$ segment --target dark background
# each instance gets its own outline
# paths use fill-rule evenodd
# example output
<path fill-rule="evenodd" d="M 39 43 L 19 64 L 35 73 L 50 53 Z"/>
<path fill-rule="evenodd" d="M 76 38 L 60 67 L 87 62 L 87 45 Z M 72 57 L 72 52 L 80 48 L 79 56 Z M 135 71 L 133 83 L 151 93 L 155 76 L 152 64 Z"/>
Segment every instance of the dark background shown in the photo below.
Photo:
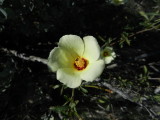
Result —
<path fill-rule="evenodd" d="M 118 41 L 124 31 L 130 33 L 134 33 L 140 30 L 145 29 L 139 23 L 145 20 L 138 13 L 139 10 L 143 10 L 147 12 L 152 12 L 155 7 L 159 6 L 155 0 L 129 0 L 123 5 L 117 5 L 112 3 L 108 0 L 4 0 L 2 5 L 0 7 L 8 14 L 6 19 L 4 14 L 0 12 L 0 48 L 6 48 L 9 50 L 14 50 L 21 54 L 25 53 L 26 57 L 32 55 L 47 59 L 50 51 L 56 46 L 61 36 L 68 34 L 73 34 L 81 36 L 91 35 L 97 38 L 98 41 L 101 46 L 105 43 L 98 37 L 101 36 L 106 40 L 109 38 L 116 38 L 114 46 L 117 57 L 113 64 L 119 65 L 115 68 L 111 69 L 106 68 L 102 76 L 102 79 L 108 79 L 108 82 L 114 85 L 119 85 L 119 81 L 115 83 L 115 77 L 117 81 L 118 75 L 133 82 L 133 86 L 130 88 L 136 91 L 136 84 L 138 89 L 137 91 L 140 96 L 148 95 L 149 96 L 154 94 L 155 87 L 148 87 L 145 83 L 138 86 L 138 83 L 136 77 L 143 72 L 142 68 L 143 64 L 149 67 L 149 63 L 153 63 L 155 67 L 159 69 L 160 65 L 160 44 L 159 40 L 160 36 L 159 31 L 154 30 L 137 35 L 136 38 L 131 38 L 131 46 L 126 45 L 122 48 L 119 47 Z M 54 112 L 50 112 L 49 108 L 52 106 L 61 106 L 65 101 L 62 95 L 60 97 L 60 89 L 53 89 L 52 86 L 60 83 L 55 78 L 55 73 L 51 73 L 46 65 L 38 62 L 33 62 L 24 60 L 0 50 L 0 120 L 48 120 L 51 116 L 55 116 L 55 120 L 60 119 L 60 116 Z M 104 110 L 103 113 L 96 113 L 98 102 L 90 99 L 94 98 L 97 95 L 101 94 L 99 90 L 87 89 L 90 91 L 87 97 L 77 91 L 76 97 L 80 102 L 78 105 L 78 111 L 81 115 L 89 110 L 88 116 L 84 114 L 84 119 L 119 120 L 148 120 L 152 119 L 148 112 L 137 105 L 124 99 L 118 97 L 118 99 L 115 94 L 107 101 L 107 104 L 112 104 L 114 111 L 110 110 L 108 111 Z M 147 104 L 151 109 L 154 105 L 155 111 L 159 111 L 159 107 L 157 102 L 148 99 Z M 152 78 L 153 77 L 160 77 L 158 72 L 150 68 Z M 143 54 L 148 54 L 148 56 L 137 61 L 134 61 L 136 57 Z M 158 86 L 159 81 L 156 81 L 149 83 L 153 86 Z M 69 95 L 71 94 L 71 90 L 68 88 L 64 94 Z M 130 29 L 125 29 L 128 25 Z M 123 106 L 126 110 L 122 110 Z M 69 119 L 77 119 L 72 117 Z M 145 88 L 151 90 L 145 90 Z M 93 117 L 89 117 L 90 114 Z"/>

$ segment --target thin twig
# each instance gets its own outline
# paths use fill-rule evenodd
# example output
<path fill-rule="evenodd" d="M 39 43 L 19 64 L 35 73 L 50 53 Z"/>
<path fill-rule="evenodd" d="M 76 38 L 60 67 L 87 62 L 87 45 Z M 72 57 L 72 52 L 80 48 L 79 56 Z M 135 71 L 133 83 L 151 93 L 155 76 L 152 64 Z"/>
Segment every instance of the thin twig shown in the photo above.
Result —
<path fill-rule="evenodd" d="M 48 60 L 46 59 L 35 56 L 30 56 L 26 57 L 26 54 L 22 53 L 17 53 L 17 51 L 15 50 L 9 50 L 6 48 L 0 48 L 0 50 L 8 54 L 12 54 L 14 56 L 27 61 L 38 62 L 45 64 L 49 63 L 48 62 Z"/>
<path fill-rule="evenodd" d="M 152 28 L 141 30 L 128 36 L 128 38 L 130 38 L 136 35 L 149 31 L 156 29 L 156 26 L 153 26 Z M 118 42 L 122 41 L 120 40 L 117 41 L 110 44 L 110 46 L 112 46 Z M 114 40 L 116 40 L 115 38 Z"/>
<path fill-rule="evenodd" d="M 129 94 L 124 93 L 116 88 L 113 87 L 109 84 L 105 82 L 104 81 L 103 86 L 104 86 L 108 88 L 114 92 L 116 92 L 117 93 L 125 99 L 129 100 L 129 101 L 133 102 L 132 98 L 128 95 Z"/>
<path fill-rule="evenodd" d="M 154 27 L 153 27 L 149 29 L 145 29 L 137 32 L 128 36 L 129 38 L 142 33 L 153 30 L 156 28 Z"/>
<path fill-rule="evenodd" d="M 160 116 L 156 114 L 153 110 L 147 107 L 148 106 L 143 103 L 138 102 L 134 101 L 133 102 L 133 98 L 127 94 L 118 89 L 113 87 L 109 84 L 105 82 L 103 83 L 102 84 L 102 85 L 110 89 L 118 94 L 125 99 L 130 101 L 131 102 L 135 103 L 147 110 L 147 111 L 150 115 L 152 118 L 159 118 Z"/>
<path fill-rule="evenodd" d="M 108 89 L 103 88 L 99 86 L 88 85 L 84 85 L 84 87 L 94 88 L 102 90 L 104 90 L 105 92 L 112 93 L 114 92 Z"/>

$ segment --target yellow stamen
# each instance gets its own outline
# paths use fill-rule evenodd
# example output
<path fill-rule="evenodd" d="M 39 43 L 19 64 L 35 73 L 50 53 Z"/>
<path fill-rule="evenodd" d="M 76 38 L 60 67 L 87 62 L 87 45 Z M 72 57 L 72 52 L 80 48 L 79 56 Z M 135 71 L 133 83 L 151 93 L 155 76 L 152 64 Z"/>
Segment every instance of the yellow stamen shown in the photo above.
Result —
<path fill-rule="evenodd" d="M 74 67 L 78 70 L 82 70 L 86 68 L 88 64 L 88 61 L 86 59 L 78 57 L 78 58 L 75 59 L 74 63 Z"/>

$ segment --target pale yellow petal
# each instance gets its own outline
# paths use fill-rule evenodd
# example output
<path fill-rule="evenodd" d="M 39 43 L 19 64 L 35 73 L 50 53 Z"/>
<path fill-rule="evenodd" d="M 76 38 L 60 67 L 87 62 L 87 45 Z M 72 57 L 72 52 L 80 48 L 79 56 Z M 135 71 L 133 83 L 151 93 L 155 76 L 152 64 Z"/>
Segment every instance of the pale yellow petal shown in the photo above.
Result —
<path fill-rule="evenodd" d="M 86 81 L 92 81 L 99 77 L 102 73 L 104 69 L 105 65 L 104 61 L 102 60 L 97 60 L 99 61 L 95 61 L 94 63 L 88 65 L 86 69 L 87 70 L 84 70 L 81 74 L 81 78 Z"/>
<path fill-rule="evenodd" d="M 114 52 L 112 47 L 106 46 L 101 52 L 101 56 L 103 60 L 104 58 L 105 64 L 108 64 L 112 62 L 112 60 L 114 60 L 116 56 L 115 52 Z"/>
<path fill-rule="evenodd" d="M 83 57 L 87 59 L 91 62 L 96 61 L 100 56 L 100 48 L 98 43 L 96 39 L 92 36 L 87 36 L 83 38 L 85 46 L 85 50 L 83 56 Z"/>
<path fill-rule="evenodd" d="M 64 84 L 70 88 L 75 88 L 80 86 L 82 81 L 79 75 L 80 74 L 78 74 L 73 70 L 75 69 L 69 68 L 61 68 L 63 69 L 59 69 L 57 72 L 57 79 Z"/>
<path fill-rule="evenodd" d="M 60 45 L 58 46 L 64 49 L 70 53 L 74 58 L 77 58 L 78 56 L 82 56 L 82 55 L 84 51 L 84 43 L 80 37 L 75 35 L 66 35 L 62 37 L 61 37 L 58 45 Z"/>
<path fill-rule="evenodd" d="M 60 68 L 73 68 L 74 58 L 66 51 L 58 47 L 55 48 L 50 52 L 48 60 L 48 64 L 49 68 L 52 68 L 50 69 L 54 72 L 58 70 Z"/>
<path fill-rule="evenodd" d="M 111 56 L 107 57 L 105 57 L 104 60 L 105 60 L 105 64 L 107 64 L 111 63 L 114 58 Z"/>

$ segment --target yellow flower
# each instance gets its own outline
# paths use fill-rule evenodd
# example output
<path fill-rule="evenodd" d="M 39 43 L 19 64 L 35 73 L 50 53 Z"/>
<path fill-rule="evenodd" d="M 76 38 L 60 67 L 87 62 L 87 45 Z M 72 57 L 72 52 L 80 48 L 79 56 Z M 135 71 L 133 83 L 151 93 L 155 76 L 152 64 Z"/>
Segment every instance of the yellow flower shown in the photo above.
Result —
<path fill-rule="evenodd" d="M 107 64 L 111 63 L 112 59 L 113 61 L 116 56 L 115 52 L 114 52 L 112 47 L 110 47 L 106 46 L 101 52 L 101 57 L 105 62 L 105 64 Z"/>
<path fill-rule="evenodd" d="M 81 85 L 82 80 L 89 81 L 91 82 L 92 81 L 99 77 L 103 71 L 105 65 L 103 60 L 99 59 L 100 57 L 100 48 L 96 39 L 92 36 L 87 36 L 83 38 L 83 41 L 79 36 L 73 35 L 65 35 L 60 38 L 58 45 L 58 47 L 55 47 L 50 53 L 48 60 L 48 65 L 52 72 L 57 72 L 57 79 L 64 84 L 71 88 L 75 88 Z"/>

